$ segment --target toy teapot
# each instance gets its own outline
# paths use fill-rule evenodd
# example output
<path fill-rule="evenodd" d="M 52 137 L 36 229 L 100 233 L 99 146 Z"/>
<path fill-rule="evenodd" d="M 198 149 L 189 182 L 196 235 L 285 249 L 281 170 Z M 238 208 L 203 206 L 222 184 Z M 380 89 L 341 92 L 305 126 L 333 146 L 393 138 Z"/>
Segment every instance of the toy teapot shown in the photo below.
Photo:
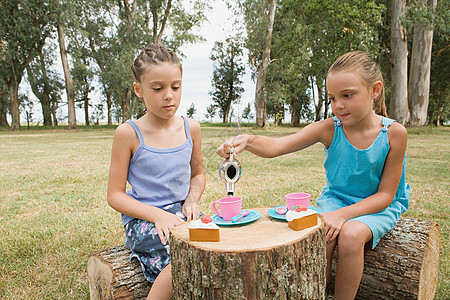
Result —
<path fill-rule="evenodd" d="M 239 179 L 241 175 L 241 167 L 239 161 L 233 158 L 234 148 L 230 148 L 230 157 L 224 160 L 221 164 L 219 168 L 219 174 L 220 178 L 224 181 L 226 186 L 227 196 L 234 196 L 234 185 Z"/>

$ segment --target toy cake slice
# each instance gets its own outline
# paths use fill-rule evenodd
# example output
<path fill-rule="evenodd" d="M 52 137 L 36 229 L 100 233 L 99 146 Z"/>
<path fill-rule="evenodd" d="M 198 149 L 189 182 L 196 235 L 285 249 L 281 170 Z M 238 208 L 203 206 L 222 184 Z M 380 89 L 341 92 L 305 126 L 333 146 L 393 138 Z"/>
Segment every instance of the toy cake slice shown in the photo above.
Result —
<path fill-rule="evenodd" d="M 302 230 L 311 227 L 316 226 L 318 223 L 318 219 L 317 212 L 314 210 L 306 208 L 297 207 L 296 206 L 295 211 L 288 211 L 286 214 L 286 219 L 288 222 L 288 226 L 292 229 L 296 231 Z"/>
<path fill-rule="evenodd" d="M 203 215 L 202 218 L 194 221 L 191 221 L 189 227 L 188 226 L 189 232 L 189 241 L 208 242 L 220 242 L 220 235 L 219 228 L 212 220 L 209 216 Z"/>

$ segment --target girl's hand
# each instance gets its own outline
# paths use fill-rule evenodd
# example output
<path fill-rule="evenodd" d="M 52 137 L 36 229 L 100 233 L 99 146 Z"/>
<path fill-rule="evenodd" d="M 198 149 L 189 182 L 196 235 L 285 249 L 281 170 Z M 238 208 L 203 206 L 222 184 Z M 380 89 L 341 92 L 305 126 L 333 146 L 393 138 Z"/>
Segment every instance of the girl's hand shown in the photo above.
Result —
<path fill-rule="evenodd" d="M 239 153 L 243 151 L 246 147 L 250 136 L 248 135 L 243 134 L 243 135 L 236 136 L 226 140 L 224 142 L 221 146 L 220 145 L 216 151 L 218 155 L 224 158 L 229 158 L 230 156 L 230 151 L 233 146 L 234 150 L 234 158 Z"/>
<path fill-rule="evenodd" d="M 184 223 L 184 220 L 174 214 L 161 210 L 161 212 L 155 217 L 153 221 L 158 234 L 163 245 L 166 245 L 169 237 L 169 230 L 182 223 Z"/>
<path fill-rule="evenodd" d="M 183 206 L 182 207 L 182 211 L 184 215 L 187 219 L 187 221 L 196 220 L 199 218 L 200 214 L 200 209 L 198 204 L 191 201 L 186 200 Z"/>
<path fill-rule="evenodd" d="M 337 237 L 346 219 L 341 216 L 340 215 L 338 211 L 332 211 L 334 212 L 321 213 L 320 215 L 323 217 L 326 224 L 326 232 L 327 230 L 326 242 L 329 243 L 335 240 Z"/>

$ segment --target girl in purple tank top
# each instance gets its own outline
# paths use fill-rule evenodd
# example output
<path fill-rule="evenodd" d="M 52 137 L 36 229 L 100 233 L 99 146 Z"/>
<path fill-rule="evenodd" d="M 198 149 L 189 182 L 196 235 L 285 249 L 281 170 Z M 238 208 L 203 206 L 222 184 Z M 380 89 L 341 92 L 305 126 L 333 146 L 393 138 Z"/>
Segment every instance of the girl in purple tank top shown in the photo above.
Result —
<path fill-rule="evenodd" d="M 405 182 L 405 155 L 407 140 L 407 131 L 403 126 L 387 118 L 382 75 L 374 60 L 365 53 L 358 51 L 344 54 L 332 65 L 328 72 L 326 85 L 334 117 L 310 124 L 295 134 L 279 138 L 271 138 L 264 136 L 242 135 L 227 140 L 216 150 L 221 157 L 229 157 L 232 146 L 235 154 L 246 150 L 263 157 L 274 157 L 300 150 L 319 142 L 323 144 L 325 149 L 325 167 L 327 184 L 317 202 L 317 210 L 326 222 L 327 280 L 330 276 L 331 264 L 336 246 L 338 251 L 334 299 L 354 299 L 362 276 L 364 263 L 364 245 L 369 242 L 375 247 L 380 238 L 395 226 L 401 214 L 407 210 L 409 199 L 409 187 Z"/>
<path fill-rule="evenodd" d="M 135 78 L 133 85 L 135 93 L 145 103 L 146 113 L 136 121 L 129 121 L 117 127 L 114 137 L 108 185 L 107 199 L 110 206 L 122 214 L 122 221 L 125 229 L 126 245 L 132 251 L 131 258 L 140 261 L 146 279 L 153 283 L 148 296 L 149 299 L 171 299 L 172 291 L 170 261 L 168 239 L 170 229 L 183 222 L 198 219 L 200 214 L 199 201 L 205 187 L 205 178 L 201 148 L 201 132 L 199 122 L 175 115 L 181 100 L 182 72 L 181 64 L 174 52 L 159 45 L 150 45 L 141 52 L 131 67 Z M 131 190 L 126 191 L 127 181 L 131 186 Z"/>

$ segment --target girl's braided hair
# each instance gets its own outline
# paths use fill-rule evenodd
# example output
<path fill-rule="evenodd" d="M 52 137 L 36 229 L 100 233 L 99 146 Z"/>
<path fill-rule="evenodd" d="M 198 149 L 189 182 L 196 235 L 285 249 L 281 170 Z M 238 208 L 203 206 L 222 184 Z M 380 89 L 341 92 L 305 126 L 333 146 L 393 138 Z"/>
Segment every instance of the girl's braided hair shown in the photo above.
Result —
<path fill-rule="evenodd" d="M 173 51 L 168 49 L 161 45 L 157 44 L 150 44 L 148 47 L 144 48 L 135 60 L 131 67 L 134 77 L 137 82 L 140 82 L 142 74 L 144 73 L 145 69 L 149 67 L 149 65 L 156 65 L 164 63 L 171 63 L 179 66 L 182 72 L 181 64 L 177 56 Z"/>

